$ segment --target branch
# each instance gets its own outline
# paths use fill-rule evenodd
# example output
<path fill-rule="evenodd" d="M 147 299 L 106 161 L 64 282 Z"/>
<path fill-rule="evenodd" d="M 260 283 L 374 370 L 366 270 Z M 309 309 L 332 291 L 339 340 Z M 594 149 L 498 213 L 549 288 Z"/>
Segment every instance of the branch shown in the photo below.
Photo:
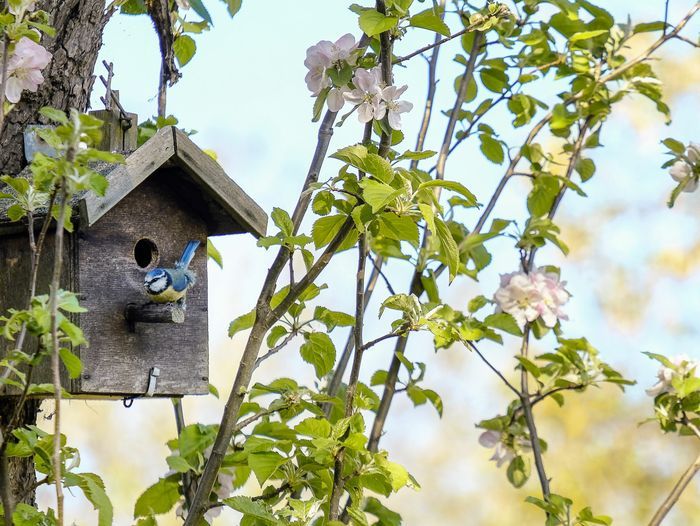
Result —
<path fill-rule="evenodd" d="M 683 492 L 700 469 L 700 456 L 698 456 L 682 475 L 674 486 L 671 492 L 662 503 L 654 515 L 649 523 L 649 526 L 659 526 L 678 500 Z"/>
<path fill-rule="evenodd" d="M 445 165 L 454 133 L 460 110 L 464 102 L 468 86 L 473 79 L 476 62 L 484 35 L 481 31 L 475 33 L 473 43 L 465 70 L 460 80 L 460 86 L 450 115 L 441 147 L 436 164 L 436 179 L 443 180 L 444 176 Z"/>
<path fill-rule="evenodd" d="M 541 449 L 531 404 L 528 383 L 528 373 L 526 369 L 522 367 L 521 372 L 521 388 L 520 397 L 522 404 L 525 419 L 528 427 L 533 454 L 544 500 L 549 501 L 551 495 L 548 478 L 544 467 Z M 528 358 L 530 326 L 526 325 L 523 337 L 521 349 L 521 356 Z"/>
<path fill-rule="evenodd" d="M 381 276 L 388 290 L 391 295 L 396 295 L 395 290 L 391 284 L 388 278 L 382 270 L 381 268 L 383 263 L 383 259 L 381 256 L 376 260 L 372 257 L 371 253 L 368 253 L 368 257 L 373 264 L 373 276 L 375 271 Z"/>
<path fill-rule="evenodd" d="M 342 378 L 349 362 L 350 357 L 354 348 L 354 338 L 353 331 L 351 330 L 342 353 L 327 389 L 327 394 L 332 397 L 336 395 L 342 382 Z M 372 272 L 369 277 L 364 295 L 366 308 L 373 293 L 380 274 L 380 269 L 384 259 L 380 256 L 376 261 L 373 261 L 374 265 Z M 332 410 L 333 405 L 330 403 L 324 403 L 324 412 L 327 418 Z"/>
<path fill-rule="evenodd" d="M 378 445 L 395 392 L 401 363 L 398 356 L 404 353 L 406 347 L 408 335 L 398 338 L 388 371 L 381 401 L 377 410 L 368 442 L 368 449 L 373 452 L 377 451 Z M 475 36 L 469 59 L 463 76 L 459 92 L 449 119 L 440 154 L 442 161 L 438 160 L 441 168 L 436 175 L 436 179 L 444 178 L 444 170 L 445 162 L 451 141 L 459 109 L 462 105 L 466 91 L 466 87 L 469 83 L 474 73 L 475 63 L 483 36 L 480 31 Z M 422 295 L 423 287 L 421 279 L 421 270 L 417 267 L 410 282 L 409 294 Z M 429 233 L 426 228 L 424 235 L 422 246 L 426 245 Z"/>
<path fill-rule="evenodd" d="M 580 128 L 579 135 L 574 145 L 569 161 L 565 175 L 566 181 L 571 179 L 582 150 L 586 136 L 592 117 L 588 116 Z M 568 187 L 563 183 L 555 198 L 548 214 L 549 220 L 553 219 Z M 537 247 L 533 247 L 529 255 L 527 265 L 528 269 L 532 268 L 534 263 L 534 259 L 537 252 Z"/>
<path fill-rule="evenodd" d="M 466 343 L 492 371 L 499 377 L 502 381 L 518 398 L 522 400 L 522 395 L 520 391 L 515 387 L 513 385 L 498 369 L 489 362 L 472 341 L 467 341 Z"/>
<path fill-rule="evenodd" d="M 428 86 L 425 105 L 421 124 L 417 138 L 415 150 L 422 151 L 430 122 L 432 114 L 432 108 L 436 91 L 437 84 L 436 77 L 436 72 L 440 48 L 438 44 L 440 40 L 440 33 L 435 33 L 435 47 L 428 64 Z M 439 6 L 441 14 L 441 18 L 444 18 L 444 12 L 446 0 L 441 0 Z M 413 159 L 410 164 L 410 169 L 416 169 L 419 163 L 419 159 Z"/>
<path fill-rule="evenodd" d="M 256 319 L 250 334 L 228 399 L 222 417 L 218 432 L 209 458 L 202 474 L 192 506 L 185 522 L 185 526 L 195 526 L 200 522 L 207 509 L 209 497 L 232 436 L 237 429 L 236 421 L 239 409 L 244 400 L 254 369 L 255 364 L 265 333 L 274 321 L 269 305 L 270 300 L 275 291 L 277 281 L 290 255 L 287 247 L 281 247 L 268 272 L 256 305 Z M 310 185 L 316 182 L 328 149 L 333 132 L 333 123 L 338 114 L 327 110 L 319 130 L 316 148 L 303 187 L 292 216 L 294 226 L 293 233 L 297 234 L 310 202 L 312 193 L 307 191 Z M 312 268 L 319 272 L 326 266 L 320 267 L 317 262 Z M 330 261 L 331 254 L 326 258 Z M 288 298 L 293 293 L 291 289 Z"/>
<path fill-rule="evenodd" d="M 262 362 L 278 352 L 284 347 L 296 336 L 296 332 L 290 332 L 281 343 L 277 345 L 272 348 L 265 354 L 258 357 L 255 362 L 254 369 L 258 368 Z"/>
<path fill-rule="evenodd" d="M 58 331 L 58 296 L 62 268 L 64 228 L 65 218 L 67 209 L 70 205 L 67 201 L 67 190 L 64 181 L 61 180 L 58 201 L 59 211 L 55 236 L 55 242 L 53 272 L 50 290 L 49 303 L 52 345 L 51 352 L 51 364 L 55 406 L 54 421 L 54 438 L 52 463 L 53 467 L 53 476 L 56 490 L 57 510 L 57 526 L 63 526 L 64 522 L 63 497 L 61 467 L 61 442 L 60 438 L 61 412 L 61 398 L 62 394 Z M 71 147 L 66 155 L 67 162 L 72 163 L 73 148 Z"/>
<path fill-rule="evenodd" d="M 396 58 L 392 61 L 394 65 L 402 63 L 429 50 L 440 46 L 454 39 L 474 30 L 477 27 L 483 23 L 483 20 L 471 25 L 447 37 L 437 40 L 432 44 L 427 45 L 405 56 Z"/>

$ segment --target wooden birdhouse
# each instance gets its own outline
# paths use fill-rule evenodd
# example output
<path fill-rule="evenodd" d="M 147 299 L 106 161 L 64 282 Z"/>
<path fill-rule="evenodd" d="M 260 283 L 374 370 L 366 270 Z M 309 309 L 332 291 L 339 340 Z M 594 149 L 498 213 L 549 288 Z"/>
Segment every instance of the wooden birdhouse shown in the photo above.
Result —
<path fill-rule="evenodd" d="M 248 232 L 259 238 L 266 233 L 267 215 L 223 170 L 217 162 L 199 148 L 181 131 L 172 126 L 160 130 L 142 146 L 126 156 L 126 164 L 105 166 L 100 169 L 110 183 L 104 198 L 89 194 L 76 199 L 73 209 L 74 233 L 67 234 L 61 287 L 78 293 L 87 312 L 76 315 L 75 321 L 90 343 L 72 350 L 82 359 L 83 371 L 77 379 L 70 379 L 64 370 L 61 384 L 72 394 L 81 397 L 177 396 L 208 393 L 208 364 L 207 237 Z M 6 313 L 9 308 L 22 308 L 26 301 L 30 271 L 26 227 L 9 220 L 0 200 L 0 313 Z M 185 310 L 176 304 L 150 305 L 144 289 L 144 275 L 154 267 L 172 267 L 190 239 L 202 242 L 189 268 L 196 273 L 197 281 L 187 294 Z M 38 294 L 47 293 L 51 270 L 53 241 L 48 237 L 38 284 Z M 50 382 L 49 359 L 34 372 L 34 383 Z M 0 339 L 0 356 L 7 352 L 8 342 Z"/>

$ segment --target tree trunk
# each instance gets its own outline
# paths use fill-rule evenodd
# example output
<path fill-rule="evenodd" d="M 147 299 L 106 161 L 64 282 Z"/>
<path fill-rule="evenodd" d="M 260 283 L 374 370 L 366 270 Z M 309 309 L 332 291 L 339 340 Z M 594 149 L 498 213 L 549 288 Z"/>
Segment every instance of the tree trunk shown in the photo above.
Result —
<path fill-rule="evenodd" d="M 5 128 L 0 140 L 0 174 L 17 174 L 26 164 L 23 147 L 23 131 L 26 126 L 40 121 L 39 109 L 44 106 L 52 106 L 65 111 L 72 107 L 84 112 L 88 105 L 90 92 L 94 82 L 93 72 L 98 53 L 102 43 L 102 33 L 111 13 L 105 12 L 105 0 L 41 0 L 36 7 L 47 11 L 51 16 L 51 24 L 56 30 L 55 38 L 44 37 L 42 44 L 54 55 L 49 65 L 43 72 L 45 81 L 39 88 L 37 93 L 23 92 L 21 100 L 7 116 Z M 9 463 L 9 478 L 13 501 L 33 504 L 35 496 L 34 485 L 36 481 L 33 459 L 12 459 Z M 20 425 L 35 424 L 39 405 L 38 401 L 29 401 L 22 412 Z M 15 410 L 13 402 L 6 398 L 0 402 L 0 423 L 5 424 Z M 25 308 L 22 304 L 16 308 Z"/>

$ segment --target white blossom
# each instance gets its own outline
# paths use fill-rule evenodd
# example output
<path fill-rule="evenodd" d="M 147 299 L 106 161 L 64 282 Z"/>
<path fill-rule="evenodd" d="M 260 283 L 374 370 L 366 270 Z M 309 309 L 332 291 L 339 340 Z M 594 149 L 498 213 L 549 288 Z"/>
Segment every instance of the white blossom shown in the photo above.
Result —
<path fill-rule="evenodd" d="M 357 48 L 354 36 L 351 34 L 342 35 L 336 42 L 331 42 L 327 40 L 323 40 L 312 46 L 307 49 L 304 64 L 308 70 L 305 80 L 308 89 L 312 92 L 313 96 L 317 96 L 324 88 L 331 86 L 327 70 L 330 68 L 340 68 L 344 67 L 344 63 L 354 65 L 356 58 L 354 52 Z"/>
<path fill-rule="evenodd" d="M 521 272 L 515 272 L 501 275 L 501 285 L 494 295 L 494 299 L 500 311 L 505 312 L 513 316 L 518 325 L 522 330 L 527 322 L 533 322 L 540 317 L 547 327 L 554 327 L 559 319 L 569 319 L 563 309 L 563 305 L 568 302 L 570 295 L 564 288 L 566 282 L 561 282 L 558 275 L 538 268 L 533 270 L 529 273 Z"/>
<path fill-rule="evenodd" d="M 406 91 L 407 87 L 406 84 L 400 88 L 392 85 L 385 87 L 382 91 L 382 98 L 385 102 L 388 114 L 388 121 L 392 129 L 397 130 L 401 130 L 401 113 L 405 113 L 409 111 L 413 108 L 413 104 L 411 102 L 399 100 L 399 97 Z"/>
<path fill-rule="evenodd" d="M 353 84 L 356 88 L 344 94 L 345 99 L 352 104 L 358 107 L 358 118 L 360 122 L 367 123 L 375 119 L 379 120 L 383 118 L 386 112 L 386 104 L 382 99 L 382 91 L 379 84 L 379 80 L 375 72 L 371 70 L 361 69 L 357 69 L 353 78 Z"/>
<path fill-rule="evenodd" d="M 683 189 L 684 192 L 692 192 L 696 190 L 698 186 L 698 180 L 693 177 L 693 173 L 692 166 L 684 160 L 678 160 L 673 164 L 669 170 L 669 173 L 676 182 L 680 183 L 687 181 Z"/>
<path fill-rule="evenodd" d="M 695 370 L 698 364 L 695 360 L 690 359 L 687 355 L 683 354 L 669 358 L 673 367 L 661 366 L 657 373 L 657 383 L 645 391 L 648 396 L 655 397 L 663 393 L 674 391 L 673 390 L 672 382 L 674 378 L 684 378 L 691 375 L 695 375 Z"/>

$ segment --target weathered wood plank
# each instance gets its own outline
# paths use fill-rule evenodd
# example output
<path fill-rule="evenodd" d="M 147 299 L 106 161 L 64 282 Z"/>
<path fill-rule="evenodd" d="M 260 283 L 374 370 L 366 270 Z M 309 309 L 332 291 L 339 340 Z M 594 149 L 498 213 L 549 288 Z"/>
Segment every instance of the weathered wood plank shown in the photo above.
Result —
<path fill-rule="evenodd" d="M 10 309 L 26 309 L 28 299 L 28 289 L 31 269 L 30 254 L 26 233 L 12 236 L 4 236 L 0 241 L 0 315 L 7 315 Z M 48 294 L 53 270 L 54 234 L 49 232 L 45 243 L 37 280 L 37 295 Z M 72 236 L 68 235 L 65 238 L 62 270 L 60 284 L 62 289 L 77 291 L 74 268 L 75 260 L 75 244 Z M 47 355 L 34 370 L 32 378 L 32 383 L 51 383 L 52 379 L 50 359 Z M 70 379 L 63 367 L 61 373 L 61 385 L 71 392 L 75 387 L 75 381 Z M 25 352 L 32 354 L 38 350 L 38 340 L 33 337 L 28 337 L 24 348 Z M 0 342 L 0 356 L 4 356 L 14 348 L 14 342 L 10 342 L 2 338 Z M 0 395 L 19 394 L 16 389 L 0 385 Z M 20 369 L 26 372 L 26 366 Z M 76 348 L 73 352 L 80 353 Z"/>
<path fill-rule="evenodd" d="M 171 132 L 164 128 L 156 133 L 146 144 L 131 154 L 123 165 L 118 165 L 106 175 L 109 185 L 104 197 L 100 197 L 88 193 L 80 202 L 80 212 L 81 222 L 84 227 L 89 227 L 93 225 L 132 191 L 176 153 Z"/>

